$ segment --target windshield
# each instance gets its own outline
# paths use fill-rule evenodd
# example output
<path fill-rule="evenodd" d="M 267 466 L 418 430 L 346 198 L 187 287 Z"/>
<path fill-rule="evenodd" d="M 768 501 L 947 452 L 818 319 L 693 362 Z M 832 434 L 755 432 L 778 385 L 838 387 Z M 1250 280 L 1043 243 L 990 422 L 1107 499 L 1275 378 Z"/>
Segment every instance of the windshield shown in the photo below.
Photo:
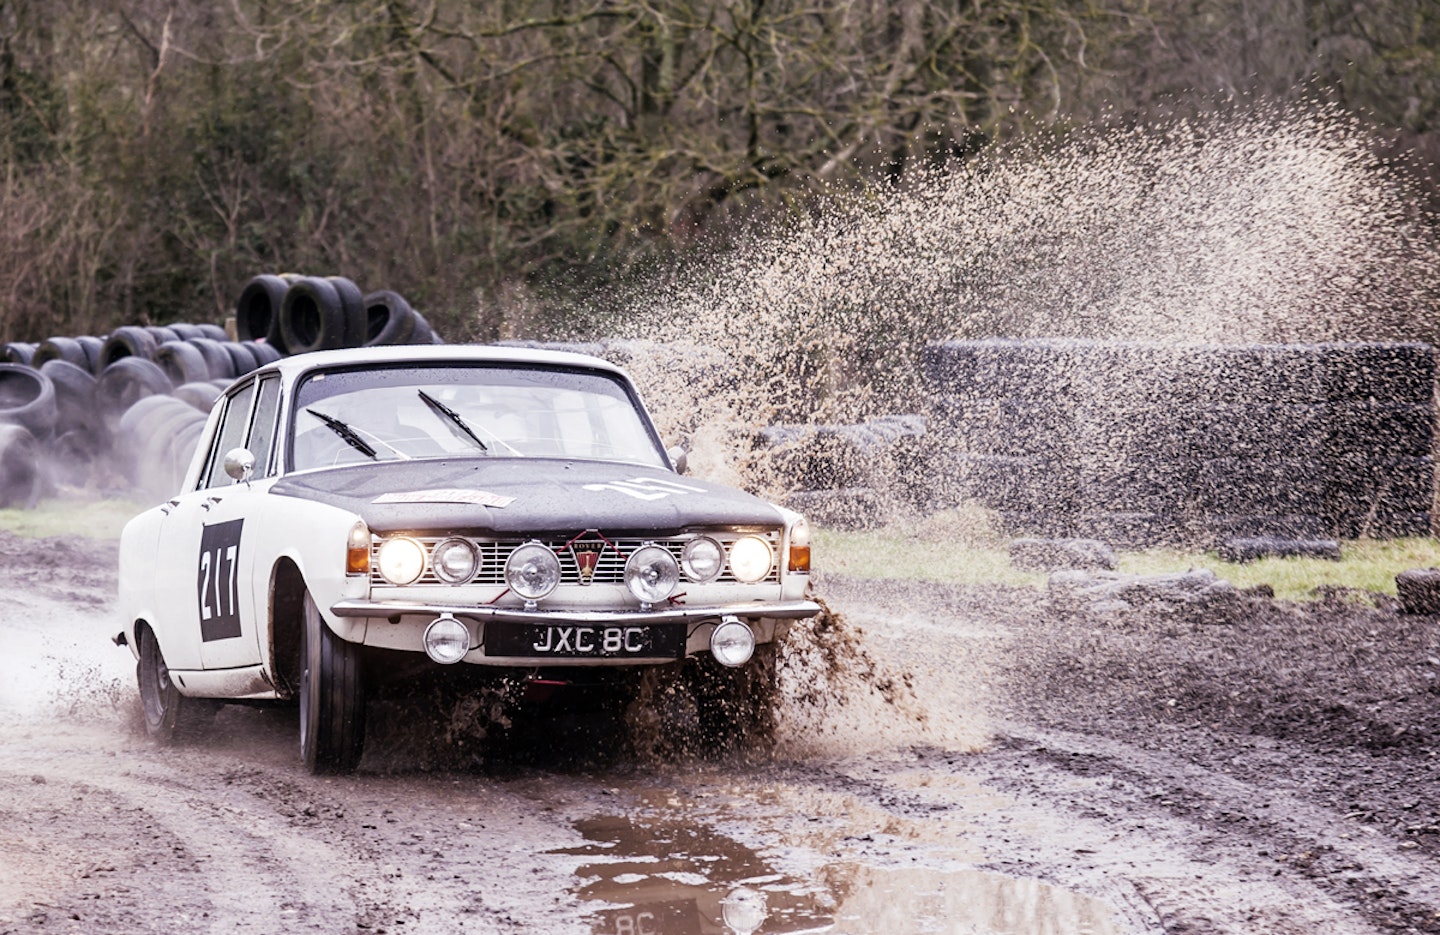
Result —
<path fill-rule="evenodd" d="M 290 469 L 297 470 L 383 460 L 467 457 L 536 457 L 620 461 L 662 466 L 666 463 L 648 423 L 622 381 L 602 373 L 537 367 L 462 365 L 411 365 L 318 373 L 306 379 L 297 390 Z"/>

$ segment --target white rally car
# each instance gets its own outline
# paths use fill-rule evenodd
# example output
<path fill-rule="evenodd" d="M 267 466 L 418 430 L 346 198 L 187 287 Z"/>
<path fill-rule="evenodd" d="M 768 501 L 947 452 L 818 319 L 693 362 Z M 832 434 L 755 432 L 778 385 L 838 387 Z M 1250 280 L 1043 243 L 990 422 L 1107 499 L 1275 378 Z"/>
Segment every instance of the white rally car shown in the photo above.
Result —
<path fill-rule="evenodd" d="M 385 680 L 420 678 L 459 663 L 518 678 L 584 672 L 578 667 L 755 666 L 756 647 L 770 645 L 791 621 L 813 616 L 820 608 L 808 598 L 810 530 L 802 517 L 732 488 L 683 475 L 683 453 L 667 452 L 626 374 L 602 360 L 577 354 L 489 347 L 438 346 L 318 352 L 279 360 L 236 381 L 216 403 L 179 493 L 134 519 L 122 531 L 119 577 L 124 642 L 136 657 L 139 689 L 149 733 L 164 741 L 214 701 L 299 700 L 301 753 L 312 772 L 351 771 L 362 753 L 367 694 Z"/>

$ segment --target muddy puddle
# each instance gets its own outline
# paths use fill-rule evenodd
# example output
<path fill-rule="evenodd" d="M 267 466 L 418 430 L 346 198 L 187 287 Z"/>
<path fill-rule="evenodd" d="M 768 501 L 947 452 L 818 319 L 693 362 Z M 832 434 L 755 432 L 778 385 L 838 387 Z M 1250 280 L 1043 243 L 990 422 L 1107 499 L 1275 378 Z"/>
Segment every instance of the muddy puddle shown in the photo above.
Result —
<path fill-rule="evenodd" d="M 823 864 L 805 880 L 776 869 L 752 848 L 706 828 L 665 818 L 642 819 L 603 815 L 575 823 L 587 843 L 553 853 L 588 859 L 577 871 L 576 896 L 603 904 L 594 914 L 595 935 L 750 935 L 754 933 L 846 933 L 850 935 L 949 933 L 969 935 L 1121 935 L 1113 909 L 1105 902 L 1039 881 L 970 869 L 873 867 L 851 862 Z"/>

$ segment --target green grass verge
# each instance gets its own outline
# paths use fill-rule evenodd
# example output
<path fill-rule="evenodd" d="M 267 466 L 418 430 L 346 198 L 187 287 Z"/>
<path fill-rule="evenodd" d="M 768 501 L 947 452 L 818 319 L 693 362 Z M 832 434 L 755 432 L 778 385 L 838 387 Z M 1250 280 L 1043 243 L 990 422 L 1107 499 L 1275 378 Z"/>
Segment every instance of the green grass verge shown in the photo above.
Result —
<path fill-rule="evenodd" d="M 38 538 L 68 535 L 76 535 L 99 539 L 118 539 L 121 529 L 128 520 L 142 511 L 142 507 L 130 501 L 110 499 L 79 500 L 75 499 L 54 499 L 40 502 L 35 509 L 0 509 L 0 529 L 25 537 Z"/>
<path fill-rule="evenodd" d="M 1130 574 L 1155 574 L 1205 568 L 1240 587 L 1271 585 L 1277 597 L 1293 600 L 1315 599 L 1319 587 L 1335 586 L 1395 595 L 1395 575 L 1410 568 L 1440 566 L 1440 542 L 1430 537 L 1380 541 L 1365 540 L 1342 543 L 1342 560 L 1338 562 L 1316 559 L 1272 558 L 1244 564 L 1224 563 L 1215 554 L 1158 549 L 1120 554 L 1120 572 Z M 993 583 L 1043 588 L 1049 575 L 1017 571 L 1010 566 L 1005 545 L 968 542 L 962 537 L 936 540 L 895 531 L 855 532 L 815 529 L 814 567 L 818 571 L 859 577 L 908 579 L 951 584 Z"/>

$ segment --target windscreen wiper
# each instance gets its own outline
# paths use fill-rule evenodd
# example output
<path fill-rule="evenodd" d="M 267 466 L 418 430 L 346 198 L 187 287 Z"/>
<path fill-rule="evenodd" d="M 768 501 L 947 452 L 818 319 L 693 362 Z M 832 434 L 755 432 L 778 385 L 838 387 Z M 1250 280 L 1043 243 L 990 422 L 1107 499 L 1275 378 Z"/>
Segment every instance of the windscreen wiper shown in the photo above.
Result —
<path fill-rule="evenodd" d="M 307 407 L 305 411 L 320 420 L 338 436 L 353 448 L 373 460 L 377 459 L 376 449 L 362 439 L 350 425 L 338 419 Z"/>
<path fill-rule="evenodd" d="M 434 411 L 445 418 L 452 427 L 456 429 L 469 439 L 482 451 L 488 452 L 489 448 L 478 436 L 461 415 L 445 404 L 434 398 L 421 389 L 417 391 L 420 398 Z"/>

